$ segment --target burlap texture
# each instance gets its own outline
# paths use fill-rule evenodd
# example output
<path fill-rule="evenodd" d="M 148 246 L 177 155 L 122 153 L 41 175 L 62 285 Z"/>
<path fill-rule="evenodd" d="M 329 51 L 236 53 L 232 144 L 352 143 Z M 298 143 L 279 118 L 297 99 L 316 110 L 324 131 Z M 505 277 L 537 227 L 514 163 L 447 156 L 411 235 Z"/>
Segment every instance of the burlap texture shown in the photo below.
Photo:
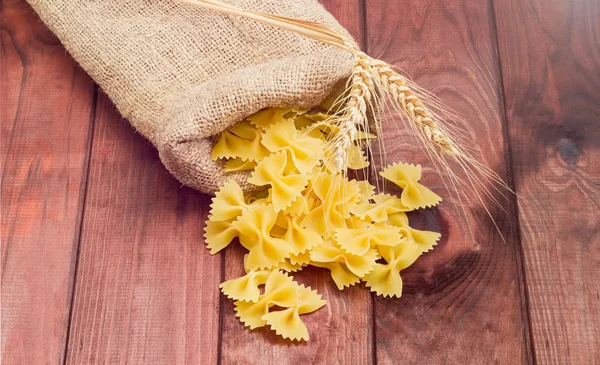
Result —
<path fill-rule="evenodd" d="M 348 53 L 290 32 L 245 19 L 229 16 L 172 0 L 27 0 L 78 63 L 84 68 L 113 101 L 120 112 L 144 136 L 153 143 L 167 169 L 182 183 L 204 192 L 213 193 L 225 179 L 233 177 L 246 188 L 246 173 L 225 174 L 220 163 L 213 162 L 210 157 L 215 135 L 247 116 L 266 107 L 289 106 L 309 107 L 318 103 L 330 92 L 336 82 L 349 76 L 353 59 Z M 315 0 L 228 0 L 229 5 L 302 19 L 317 21 L 343 29 L 331 15 Z"/>

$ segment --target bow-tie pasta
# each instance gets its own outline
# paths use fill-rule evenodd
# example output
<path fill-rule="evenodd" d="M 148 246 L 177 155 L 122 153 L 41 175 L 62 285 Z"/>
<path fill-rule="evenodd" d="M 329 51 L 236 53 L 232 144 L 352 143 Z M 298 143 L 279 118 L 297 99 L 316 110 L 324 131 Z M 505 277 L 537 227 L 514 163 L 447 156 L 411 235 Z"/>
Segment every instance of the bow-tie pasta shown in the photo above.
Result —
<path fill-rule="evenodd" d="M 319 294 L 304 285 L 299 285 L 285 273 L 278 270 L 256 272 L 252 270 L 242 278 L 233 279 L 221 284 L 222 292 L 229 298 L 236 300 L 235 309 L 241 322 L 252 329 L 267 325 L 279 335 L 292 340 L 308 340 L 309 336 L 307 327 L 301 320 L 300 315 L 313 312 L 326 304 Z M 264 294 L 260 293 L 259 287 L 264 285 Z M 282 308 L 277 310 L 270 310 L 274 307 Z"/>
<path fill-rule="evenodd" d="M 247 210 L 233 223 L 233 227 L 238 231 L 240 244 L 249 250 L 248 259 L 248 266 L 254 270 L 270 269 L 291 256 L 294 250 L 292 246 L 283 239 L 272 236 L 271 231 L 274 227 L 277 219 L 277 214 L 271 205 L 256 205 Z"/>
<path fill-rule="evenodd" d="M 288 162 L 288 158 L 286 152 L 280 152 L 270 156 L 259 162 L 257 166 L 248 181 L 252 184 L 259 186 L 271 186 L 270 195 L 275 210 L 280 211 L 290 206 L 302 193 L 308 182 L 309 177 L 296 172 Z"/>
<path fill-rule="evenodd" d="M 224 131 L 215 145 L 212 152 L 212 156 L 213 160 L 230 158 L 234 159 L 239 158 L 244 161 L 258 161 L 267 156 L 269 151 L 261 144 L 262 136 L 261 131 L 246 121 L 237 124 L 228 130 Z"/>
<path fill-rule="evenodd" d="M 416 244 L 406 241 L 394 246 L 383 246 L 379 247 L 379 252 L 386 263 L 379 263 L 374 265 L 372 272 L 368 273 L 365 277 L 366 286 L 379 295 L 393 297 L 400 297 L 402 294 L 402 280 L 400 275 L 400 271 L 404 270 L 414 263 L 422 253 L 421 249 Z"/>
<path fill-rule="evenodd" d="M 395 163 L 380 172 L 380 175 L 403 189 L 401 196 L 402 204 L 410 209 L 416 209 L 430 207 L 437 205 L 442 200 L 439 196 L 418 182 L 421 178 L 421 166 L 403 163 Z"/>
<path fill-rule="evenodd" d="M 389 297 L 400 297 L 402 293 L 401 271 L 413 264 L 422 254 L 432 250 L 442 236 L 438 233 L 410 228 L 407 212 L 439 203 L 441 198 L 419 183 L 422 167 L 406 164 L 395 164 L 384 169 L 380 175 L 404 189 L 399 196 L 376 192 L 376 187 L 365 180 L 350 180 L 334 166 L 328 154 L 342 131 L 335 123 L 335 116 L 313 111 L 288 108 L 273 108 L 260 111 L 220 135 L 213 151 L 213 158 L 222 160 L 225 171 L 239 171 L 250 170 L 248 182 L 260 188 L 246 194 L 234 180 L 226 182 L 213 199 L 205 231 L 205 242 L 213 255 L 235 241 L 249 251 L 243 258 L 246 275 L 223 282 L 220 287 L 224 295 L 235 301 L 235 309 L 241 322 L 251 329 L 268 326 L 286 340 L 309 340 L 309 330 L 300 317 L 327 304 L 318 293 L 297 283 L 288 275 L 310 265 L 328 270 L 334 283 L 340 290 L 363 281 L 376 294 Z M 361 169 L 370 165 L 361 146 L 375 137 L 366 131 L 357 131 L 355 142 L 348 150 L 348 168 Z"/>

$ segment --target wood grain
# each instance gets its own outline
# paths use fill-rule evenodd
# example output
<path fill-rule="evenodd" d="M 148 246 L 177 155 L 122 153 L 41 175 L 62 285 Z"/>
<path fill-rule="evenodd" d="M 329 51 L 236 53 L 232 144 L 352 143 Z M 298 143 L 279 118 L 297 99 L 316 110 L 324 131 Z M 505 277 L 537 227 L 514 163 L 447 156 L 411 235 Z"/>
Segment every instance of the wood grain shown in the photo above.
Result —
<path fill-rule="evenodd" d="M 92 128 L 94 86 L 89 78 L 64 51 L 57 39 L 46 29 L 28 6 L 22 1 L 3 1 L 0 14 L 0 105 L 2 168 L 1 273 L 2 287 L 0 363 L 5 364 L 35 364 L 58 363 L 63 359 L 85 188 L 91 128 Z"/>
<path fill-rule="evenodd" d="M 217 362 L 219 304 L 220 260 L 209 255 L 203 242 L 202 233 L 203 222 L 206 218 L 209 201 L 208 197 L 190 189 L 181 187 L 162 165 L 155 150 L 122 119 L 105 95 L 101 94 L 98 101 L 90 167 L 89 181 L 76 282 L 67 358 L 67 364 L 166 364 L 199 363 L 213 364 Z"/>
<path fill-rule="evenodd" d="M 443 237 L 436 249 L 420 258 L 415 265 L 404 272 L 405 288 L 403 297 L 395 300 L 376 297 L 374 309 L 376 358 L 379 364 L 490 364 L 518 364 L 530 362 L 528 326 L 519 256 L 519 245 L 514 208 L 510 201 L 503 200 L 507 213 L 491 209 L 491 213 L 507 243 L 503 242 L 481 204 L 469 192 L 463 196 L 466 215 L 454 208 L 452 200 L 425 155 L 401 123 L 390 120 L 384 125 L 385 155 L 376 151 L 374 157 L 379 166 L 396 161 L 419 163 L 424 166 L 424 183 L 443 196 L 444 202 L 436 209 L 426 210 L 411 217 L 411 222 L 442 233 Z M 446 1 L 404 0 L 397 1 L 371 0 L 367 8 L 367 51 L 373 56 L 394 64 L 409 73 L 420 86 L 432 91 L 468 121 L 463 124 L 467 140 L 478 146 L 481 160 L 506 179 L 507 174 L 501 112 L 501 86 L 497 62 L 492 13 L 487 1 L 453 0 Z M 467 218 L 472 225 L 473 237 L 468 231 Z M 489 201 L 487 207 L 494 208 Z"/>
<path fill-rule="evenodd" d="M 336 288 L 327 271 L 308 268 L 294 277 L 317 290 L 328 302 L 327 306 L 312 314 L 302 316 L 309 330 L 310 342 L 291 344 L 277 336 L 268 327 L 252 331 L 245 328 L 235 316 L 232 301 L 222 298 L 222 347 L 221 354 L 222 364 L 365 364 L 372 363 L 372 313 L 370 293 L 362 285 L 340 291 Z M 323 1 L 324 5 L 336 16 L 339 21 L 349 29 L 359 43 L 362 38 L 362 1 Z M 243 275 L 243 258 L 244 250 L 238 246 L 225 249 L 225 279 L 235 278 Z"/>
<path fill-rule="evenodd" d="M 4 0 L 0 8 L 1 234 L 1 318 L 0 363 L 5 364 L 67 363 L 72 364 L 122 363 L 291 364 L 303 363 L 379 364 L 480 364 L 497 363 L 600 364 L 600 238 L 598 231 L 600 196 L 600 29 L 600 4 L 594 0 L 471 0 L 328 0 L 323 2 L 370 54 L 403 68 L 422 86 L 433 91 L 467 120 L 467 137 L 480 147 L 481 159 L 501 174 L 519 193 L 517 207 L 512 200 L 492 212 L 506 245 L 475 198 L 466 196 L 467 219 L 456 211 L 440 179 L 406 132 L 389 122 L 385 127 L 386 162 L 406 161 L 424 164 L 424 183 L 445 197 L 441 207 L 411 215 L 411 224 L 442 232 L 444 238 L 437 248 L 403 273 L 406 294 L 398 301 L 372 297 L 363 285 L 339 292 L 326 271 L 310 268 L 295 276 L 328 299 L 327 307 L 305 317 L 311 337 L 310 343 L 289 345 L 267 329 L 248 331 L 236 320 L 232 303 L 218 294 L 219 282 L 242 275 L 243 248 L 231 247 L 224 255 L 211 257 L 203 245 L 202 230 L 211 198 L 180 186 L 162 166 L 154 149 L 123 120 L 103 93 L 96 97 L 95 86 L 22 0 Z M 385 156 L 375 151 L 374 160 L 381 166 Z M 473 223 L 474 237 L 469 234 L 464 219 Z"/>
<path fill-rule="evenodd" d="M 543 1 L 533 0 L 524 1 L 509 0 L 495 3 L 502 69 L 506 98 L 506 107 L 515 184 L 519 196 L 518 203 L 531 314 L 531 325 L 535 357 L 540 364 L 600 364 L 600 197 L 600 2 L 593 0 L 562 1 L 556 0 Z"/>

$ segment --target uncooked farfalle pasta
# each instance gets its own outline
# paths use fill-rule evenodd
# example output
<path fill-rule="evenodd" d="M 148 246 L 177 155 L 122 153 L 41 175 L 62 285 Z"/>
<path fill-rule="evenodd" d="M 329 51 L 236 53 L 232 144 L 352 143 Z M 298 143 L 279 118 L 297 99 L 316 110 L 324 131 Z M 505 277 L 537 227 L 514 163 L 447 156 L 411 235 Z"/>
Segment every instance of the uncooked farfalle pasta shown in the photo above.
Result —
<path fill-rule="evenodd" d="M 241 322 L 251 329 L 268 326 L 284 338 L 292 340 L 309 340 L 308 329 L 300 317 L 324 306 L 326 302 L 312 289 L 296 283 L 289 274 L 310 265 L 328 270 L 334 283 L 340 290 L 363 281 L 370 290 L 385 297 L 400 297 L 402 293 L 401 271 L 413 264 L 422 254 L 432 250 L 440 238 L 440 233 L 417 230 L 409 226 L 407 212 L 437 205 L 442 199 L 420 183 L 421 166 L 397 163 L 382 170 L 379 174 L 402 189 L 400 196 L 378 193 L 369 182 L 348 179 L 328 157 L 336 142 L 340 130 L 327 114 L 289 108 L 271 108 L 260 111 L 220 134 L 213 150 L 213 159 L 222 161 L 227 171 L 249 171 L 248 182 L 256 187 L 255 191 L 245 193 L 233 179 L 225 183 L 213 198 L 210 214 L 205 229 L 206 242 L 211 254 L 215 254 L 237 240 L 248 252 L 244 258 L 245 276 L 224 282 L 220 286 L 224 295 L 235 301 L 235 310 Z M 354 139 L 355 143 L 348 148 L 347 165 L 349 169 L 361 169 L 370 165 L 360 143 L 376 137 L 364 131 L 358 131 Z"/>

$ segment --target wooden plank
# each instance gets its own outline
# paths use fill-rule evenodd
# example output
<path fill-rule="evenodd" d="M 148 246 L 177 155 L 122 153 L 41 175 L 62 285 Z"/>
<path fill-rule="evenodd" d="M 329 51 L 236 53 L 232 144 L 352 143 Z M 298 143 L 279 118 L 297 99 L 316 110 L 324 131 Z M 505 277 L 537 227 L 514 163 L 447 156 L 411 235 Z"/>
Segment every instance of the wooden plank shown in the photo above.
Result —
<path fill-rule="evenodd" d="M 406 130 L 389 121 L 384 128 L 386 155 L 376 151 L 374 158 L 379 164 L 401 161 L 419 163 L 424 166 L 424 183 L 443 196 L 444 200 L 438 209 L 426 210 L 410 218 L 431 230 L 441 231 L 443 238 L 436 249 L 420 258 L 414 266 L 403 272 L 405 294 L 401 298 L 393 300 L 376 297 L 374 306 L 376 357 L 379 364 L 445 363 L 458 364 L 518 364 L 530 362 L 528 325 L 524 301 L 518 238 L 515 233 L 517 225 L 514 209 L 509 202 L 505 202 L 507 214 L 493 208 L 491 212 L 508 243 L 503 242 L 481 205 L 471 194 L 463 197 L 468 216 L 456 211 L 442 182 L 421 150 Z M 405 0 L 371 0 L 366 8 L 368 53 L 394 64 L 409 73 L 417 83 L 436 94 L 466 120 L 467 139 L 479 146 L 482 160 L 507 179 L 501 111 L 501 89 L 493 29 L 492 11 L 488 1 L 454 0 L 445 1 Z M 473 237 L 469 234 L 466 219 L 473 225 Z"/>
<path fill-rule="evenodd" d="M 160 163 L 157 153 L 117 112 L 105 95 L 101 94 L 98 101 L 90 167 L 89 182 L 76 283 L 67 359 L 67 364 L 145 364 L 216 363 L 218 347 L 220 260 L 209 255 L 203 242 L 203 222 L 206 218 L 209 201 L 208 197 L 179 184 Z"/>
<path fill-rule="evenodd" d="M 3 1 L 0 14 L 0 90 L 1 97 L 0 116 L 2 132 L 2 171 L 1 270 L 2 290 L 0 363 L 5 364 L 40 364 L 61 362 L 64 354 L 75 264 L 84 198 L 91 129 L 92 130 L 94 86 L 89 78 L 65 52 L 58 41 L 43 25 L 24 1 Z"/>
<path fill-rule="evenodd" d="M 233 302 L 222 297 L 222 347 L 221 354 L 222 364 L 321 364 L 364 364 L 372 362 L 372 314 L 370 294 L 363 286 L 357 286 L 340 292 L 335 286 L 327 271 L 308 268 L 294 276 L 300 281 L 317 290 L 328 302 L 327 306 L 312 314 L 302 316 L 309 329 L 310 341 L 293 345 L 277 336 L 270 330 L 266 328 L 251 331 L 245 328 L 235 316 Z M 361 1 L 338 1 L 322 1 L 327 8 L 351 31 L 358 43 L 362 41 L 363 10 Z M 243 260 L 244 249 L 239 247 L 225 249 L 225 280 L 244 275 Z"/>
<path fill-rule="evenodd" d="M 532 335 L 535 357 L 540 364 L 600 364 L 600 237 L 598 233 L 600 214 L 600 95 L 600 3 L 595 0 L 568 1 L 550 0 L 507 1 L 495 2 L 501 62 L 515 184 L 519 196 L 518 203 L 525 263 Z"/>

